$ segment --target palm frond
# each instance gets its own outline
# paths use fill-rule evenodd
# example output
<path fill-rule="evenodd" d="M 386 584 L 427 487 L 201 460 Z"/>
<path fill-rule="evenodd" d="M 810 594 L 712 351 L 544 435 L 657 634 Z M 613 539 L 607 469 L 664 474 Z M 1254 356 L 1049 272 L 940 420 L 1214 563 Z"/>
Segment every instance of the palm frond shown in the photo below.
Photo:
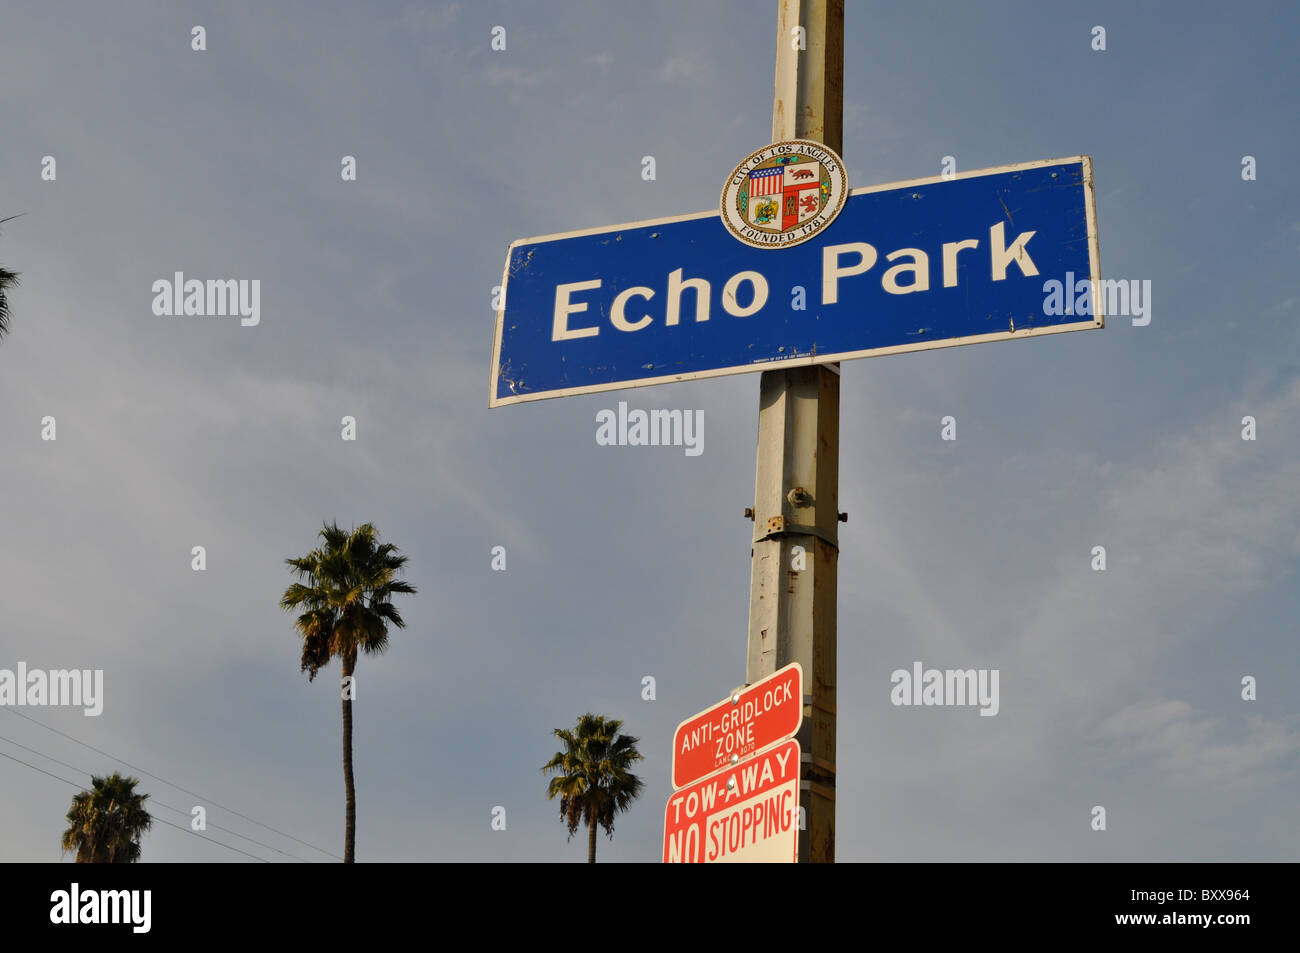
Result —
<path fill-rule="evenodd" d="M 307 609 L 294 624 L 304 643 L 301 670 L 309 673 L 309 680 L 335 656 L 354 661 L 358 653 L 379 654 L 387 650 L 389 627 L 405 628 L 405 621 L 390 600 L 392 593 L 415 593 L 415 587 L 393 577 L 406 561 L 392 543 L 378 543 L 379 532 L 370 522 L 346 531 L 335 522 L 326 522 L 317 535 L 322 544 L 304 556 L 284 560 L 298 580 L 286 589 L 279 603 L 284 610 Z"/>
<path fill-rule="evenodd" d="M 542 766 L 542 772 L 554 775 L 547 780 L 547 799 L 560 798 L 560 817 L 571 838 L 581 824 L 594 822 L 612 838 L 616 814 L 627 811 L 643 789 L 643 782 L 629 771 L 628 767 L 644 757 L 637 751 L 638 738 L 618 733 L 624 722 L 588 712 L 578 718 L 574 729 L 553 728 L 552 734 L 565 745 Z"/>
<path fill-rule="evenodd" d="M 149 795 L 135 793 L 138 778 L 125 778 L 115 773 L 107 777 L 92 776 L 92 788 L 75 795 L 67 815 L 68 827 L 62 834 L 61 845 L 64 851 L 75 852 L 77 862 L 137 863 L 141 853 L 140 839 L 152 826 L 152 818 L 145 805 Z"/>
<path fill-rule="evenodd" d="M 19 274 L 0 267 L 0 337 L 9 331 L 10 310 L 6 291 L 12 287 L 16 287 L 19 283 Z"/>

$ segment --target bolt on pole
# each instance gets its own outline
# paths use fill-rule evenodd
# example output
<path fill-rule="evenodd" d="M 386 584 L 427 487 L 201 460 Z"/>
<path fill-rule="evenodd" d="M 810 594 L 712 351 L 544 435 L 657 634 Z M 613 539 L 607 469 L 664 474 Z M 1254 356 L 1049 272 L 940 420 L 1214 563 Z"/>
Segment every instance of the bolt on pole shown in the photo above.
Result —
<path fill-rule="evenodd" d="M 833 862 L 835 838 L 836 681 L 836 616 L 838 544 L 839 364 L 829 364 L 765 372 L 761 374 L 746 679 L 749 684 L 792 662 L 800 662 L 804 673 L 804 722 L 798 736 L 802 752 L 800 804 L 807 827 L 799 833 L 798 862 Z M 780 0 L 776 54 L 772 141 L 796 138 L 817 140 L 842 153 L 843 73 L 843 0 Z"/>

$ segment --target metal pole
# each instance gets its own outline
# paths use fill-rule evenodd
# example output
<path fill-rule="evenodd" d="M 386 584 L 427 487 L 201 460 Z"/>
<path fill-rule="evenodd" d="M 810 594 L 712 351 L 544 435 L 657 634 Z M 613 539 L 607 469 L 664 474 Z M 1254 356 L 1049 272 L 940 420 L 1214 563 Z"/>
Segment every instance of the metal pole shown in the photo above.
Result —
<path fill-rule="evenodd" d="M 839 364 L 763 372 L 761 376 L 746 681 L 753 682 L 795 660 L 803 666 L 805 721 L 798 737 L 803 754 L 800 806 L 804 809 L 806 826 L 799 834 L 799 862 L 833 862 L 835 835 L 836 663 L 836 593 L 838 541 Z M 843 0 L 780 0 L 772 141 L 799 138 L 818 140 L 841 153 L 843 98 Z M 795 27 L 803 27 L 804 50 Z"/>

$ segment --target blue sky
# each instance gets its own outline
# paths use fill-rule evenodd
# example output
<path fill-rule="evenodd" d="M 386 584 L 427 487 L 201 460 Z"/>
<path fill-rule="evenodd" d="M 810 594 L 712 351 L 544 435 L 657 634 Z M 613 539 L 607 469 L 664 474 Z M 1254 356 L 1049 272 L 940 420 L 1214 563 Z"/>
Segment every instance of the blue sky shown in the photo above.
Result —
<path fill-rule="evenodd" d="M 386 656 L 361 660 L 356 713 L 359 860 L 585 860 L 583 844 L 566 842 L 539 769 L 555 748 L 548 732 L 590 709 L 621 718 L 641 742 L 646 792 L 598 853 L 606 861 L 658 860 L 673 726 L 743 681 L 758 377 L 749 375 L 487 410 L 492 295 L 512 239 L 708 209 L 733 165 L 769 140 L 776 3 L 332 4 L 13 4 L 0 37 L 0 218 L 0 263 L 22 272 L 9 336 L 1 341 L 0 666 L 104 668 L 105 714 L 27 710 L 47 725 L 340 856 L 343 816 L 337 667 L 309 685 L 289 619 L 278 607 L 287 557 L 308 550 L 322 521 L 372 522 L 410 557 L 406 621 Z M 1104 330 L 850 362 L 842 370 L 839 629 L 838 856 L 840 860 L 1297 860 L 1300 453 L 1300 199 L 1288 166 L 1300 148 L 1294 105 L 1296 9 L 1290 4 L 848 4 L 843 155 L 854 187 L 938 174 L 945 154 L 964 170 L 1081 153 L 1094 157 L 1102 275 L 1153 282 L 1151 325 L 1113 318 Z M 53 862 L 73 787 L 0 758 L 0 860 Z M 174 273 L 261 279 L 261 323 L 153 315 L 151 284 Z M 891 706 L 890 673 L 917 660 L 939 668 L 999 668 L 1001 712 Z M 595 445 L 596 413 L 618 404 L 703 410 L 705 452 Z M 98 774 L 120 765 L 3 711 L 0 736 Z M 248 858 L 160 826 L 144 842 L 144 860 L 242 861 Z M 210 806 L 209 820 L 314 861 L 327 856 Z M 141 788 L 174 808 L 206 802 L 148 778 Z M 68 778 L 74 773 L 0 741 L 0 750 Z M 273 860 L 284 857 L 213 830 L 212 836 Z M 358 181 L 340 181 L 341 156 L 357 156 Z M 358 441 L 339 440 L 341 416 L 357 417 Z M 1089 570 L 1092 546 L 1107 546 L 1107 572 Z M 1258 677 L 1258 701 L 1240 699 L 1242 676 Z M 940 441 L 942 416 L 958 418 L 958 440 Z M 43 416 L 57 417 L 58 441 L 39 439 Z M 194 24 L 207 28 L 207 52 L 189 49 Z M 507 51 L 490 50 L 492 26 L 507 27 Z M 1258 419 L 1258 440 L 1240 440 L 1242 416 Z M 208 570 L 190 570 L 192 546 L 206 546 Z M 1107 807 L 1107 831 L 1090 829 L 1092 806 Z M 495 545 L 507 547 L 508 571 L 490 571 Z M 1241 180 L 1242 156 L 1256 156 L 1258 180 Z M 1107 28 L 1107 51 L 1091 50 L 1092 26 Z M 657 180 L 641 180 L 643 155 L 656 156 Z M 641 700 L 642 676 L 656 677 L 657 700 Z M 40 178 L 44 155 L 57 158 L 57 181 Z"/>

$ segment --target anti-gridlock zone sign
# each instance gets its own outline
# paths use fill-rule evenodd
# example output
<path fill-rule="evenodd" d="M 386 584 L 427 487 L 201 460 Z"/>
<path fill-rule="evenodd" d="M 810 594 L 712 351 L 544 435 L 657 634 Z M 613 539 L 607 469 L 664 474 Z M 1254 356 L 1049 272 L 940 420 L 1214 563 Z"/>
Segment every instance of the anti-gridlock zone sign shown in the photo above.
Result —
<path fill-rule="evenodd" d="M 672 768 L 673 788 L 681 788 L 715 771 L 796 734 L 803 718 L 802 671 L 799 663 L 792 663 L 704 711 L 681 722 L 674 733 Z"/>
<path fill-rule="evenodd" d="M 800 747 L 792 738 L 803 719 L 802 670 L 798 663 L 792 663 L 681 723 L 674 734 L 672 772 L 674 791 L 665 810 L 664 862 L 797 862 Z"/>
<path fill-rule="evenodd" d="M 666 805 L 663 862 L 668 863 L 768 862 L 797 862 L 800 747 L 797 741 L 790 740 L 675 792 Z"/>

